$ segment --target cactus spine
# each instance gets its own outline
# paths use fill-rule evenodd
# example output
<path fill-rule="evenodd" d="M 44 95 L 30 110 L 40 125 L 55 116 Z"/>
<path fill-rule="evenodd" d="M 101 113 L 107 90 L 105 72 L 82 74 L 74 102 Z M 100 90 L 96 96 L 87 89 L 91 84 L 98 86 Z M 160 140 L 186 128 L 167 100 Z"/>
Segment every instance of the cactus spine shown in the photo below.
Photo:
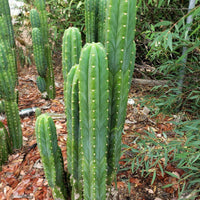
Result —
<path fill-rule="evenodd" d="M 135 49 L 134 38 L 135 34 L 136 12 L 136 0 L 108 0 L 107 16 L 106 27 L 107 32 L 106 35 L 106 40 L 105 44 L 107 52 L 108 58 L 108 65 L 111 73 L 110 80 L 110 86 L 111 90 L 110 97 L 111 101 L 110 110 L 109 117 L 110 115 L 109 130 L 108 160 L 110 160 L 108 173 L 109 177 L 109 182 L 111 182 L 115 176 L 120 156 L 121 148 L 121 135 L 125 119 L 128 94 L 131 79 L 134 66 Z"/>
<path fill-rule="evenodd" d="M 72 27 L 65 30 L 63 38 L 62 49 L 62 62 L 63 76 L 65 83 L 67 80 L 67 75 L 69 72 L 72 66 L 73 66 L 76 64 L 78 64 L 81 50 L 81 34 L 79 30 L 76 28 Z"/>
<path fill-rule="evenodd" d="M 51 100 L 55 98 L 55 86 L 53 69 L 52 62 L 50 46 L 48 40 L 48 25 L 45 7 L 45 0 L 36 0 L 35 2 L 37 9 L 32 9 L 30 13 L 30 17 L 32 28 L 32 38 L 33 42 L 34 56 L 37 69 L 39 74 L 45 81 L 46 85 L 46 89 L 48 96 Z M 44 89 L 40 87 L 40 84 L 38 88 L 42 93 Z"/>
<path fill-rule="evenodd" d="M 67 193 L 64 186 L 65 180 L 64 172 L 64 168 L 61 150 L 57 143 L 57 139 L 56 130 L 54 123 L 51 117 L 50 118 L 47 114 L 43 114 L 37 117 L 35 132 L 36 130 L 36 135 L 38 147 L 40 151 L 40 155 L 43 163 L 45 175 L 48 181 L 49 185 L 52 189 L 53 194 L 54 198 L 63 199 L 63 200 L 67 198 Z"/>

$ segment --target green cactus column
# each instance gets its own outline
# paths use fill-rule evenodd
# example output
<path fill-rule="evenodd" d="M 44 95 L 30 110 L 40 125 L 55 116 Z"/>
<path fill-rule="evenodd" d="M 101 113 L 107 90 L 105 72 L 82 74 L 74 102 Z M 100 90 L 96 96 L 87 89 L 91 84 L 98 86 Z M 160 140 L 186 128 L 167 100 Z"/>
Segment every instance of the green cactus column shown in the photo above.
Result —
<path fill-rule="evenodd" d="M 111 90 L 110 97 L 111 105 L 109 115 L 110 120 L 109 123 L 109 130 L 110 128 L 109 137 L 108 153 L 109 167 L 108 174 L 109 178 L 108 183 L 110 184 L 115 176 L 118 165 L 121 153 L 121 136 L 124 124 L 126 113 L 127 101 L 129 88 L 133 70 L 134 66 L 135 49 L 134 38 L 135 34 L 136 12 L 136 0 L 108 0 L 106 28 L 106 39 L 105 44 L 108 57 L 108 65 L 111 73 L 110 76 L 110 86 Z"/>
<path fill-rule="evenodd" d="M 4 16 L 5 17 L 6 25 L 8 29 L 8 36 L 9 34 L 8 38 L 10 43 L 10 47 L 13 48 L 15 48 L 14 32 L 13 30 L 12 21 L 10 13 L 10 9 L 8 0 L 1 0 L 0 3 L 0 16 Z"/>
<path fill-rule="evenodd" d="M 40 152 L 40 154 L 44 168 L 45 175 L 48 181 L 48 183 L 52 190 L 54 198 L 56 199 L 60 199 L 65 200 L 67 197 L 67 191 L 64 185 L 65 181 L 64 167 L 62 155 L 61 150 L 57 143 L 57 137 L 55 125 L 51 117 L 46 114 L 43 114 L 37 117 L 35 129 L 38 147 Z"/>
<path fill-rule="evenodd" d="M 108 71 L 106 55 L 105 51 L 103 47 L 100 43 L 94 43 L 90 44 L 86 44 L 81 53 L 80 61 L 79 66 L 79 85 L 80 117 L 81 143 L 81 148 L 83 152 L 82 169 L 83 176 L 84 198 L 86 200 L 92 200 L 90 199 L 101 200 L 106 199 L 106 190 L 107 168 L 107 151 L 108 117 L 108 98 L 109 94 L 108 83 Z"/>
<path fill-rule="evenodd" d="M 71 175 L 70 177 L 71 181 L 72 191 L 72 195 L 71 199 L 74 200 L 81 200 L 83 199 L 82 192 L 83 194 L 82 178 L 81 173 L 82 169 L 81 138 L 80 132 L 79 115 L 79 108 L 78 104 L 79 100 L 78 93 L 78 65 L 74 65 L 76 66 L 73 66 L 68 74 L 67 78 L 67 82 L 65 88 L 65 102 L 66 108 L 67 126 L 67 130 L 68 134 L 67 139 L 67 156 L 68 170 Z"/>
<path fill-rule="evenodd" d="M 14 149 L 18 149 L 22 147 L 23 140 L 22 139 L 22 133 L 20 121 L 18 106 L 16 102 L 15 88 L 15 84 L 16 80 L 14 79 L 9 71 L 3 70 L 0 67 L 0 95 L 4 98 L 5 102 L 5 110 L 7 118 L 8 125 L 10 136 L 12 143 L 12 145 Z"/>

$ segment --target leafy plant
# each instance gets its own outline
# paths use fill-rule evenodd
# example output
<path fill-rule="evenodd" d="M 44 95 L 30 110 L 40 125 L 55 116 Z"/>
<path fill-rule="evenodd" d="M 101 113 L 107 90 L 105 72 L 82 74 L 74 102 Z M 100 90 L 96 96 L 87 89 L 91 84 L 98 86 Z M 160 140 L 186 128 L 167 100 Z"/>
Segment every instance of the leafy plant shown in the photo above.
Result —
<path fill-rule="evenodd" d="M 141 134 L 134 133 L 135 137 L 134 141 L 129 145 L 123 145 L 125 155 L 128 150 L 130 157 L 125 165 L 129 166 L 131 163 L 131 168 L 133 173 L 141 171 L 141 176 L 148 177 L 150 174 L 152 178 L 151 184 L 153 184 L 156 179 L 158 174 L 160 174 L 164 177 L 165 173 L 169 175 L 176 178 L 177 180 L 176 184 L 182 185 L 182 187 L 179 186 L 178 190 L 179 194 L 179 199 L 181 199 L 189 193 L 195 191 L 198 195 L 200 184 L 199 186 L 200 175 L 199 171 L 200 159 L 199 151 L 200 145 L 199 129 L 200 125 L 200 120 L 192 120 L 194 121 L 177 122 L 172 122 L 176 126 L 174 130 L 176 134 L 176 138 L 170 138 L 166 133 L 162 133 L 161 137 L 157 137 L 156 133 L 152 132 L 146 132 L 141 137 Z M 172 172 L 167 171 L 167 167 L 170 163 L 177 168 L 175 169 L 183 170 L 184 173 L 179 174 L 180 177 Z M 171 184 L 163 185 L 163 188 L 170 187 L 175 183 L 169 183 Z"/>

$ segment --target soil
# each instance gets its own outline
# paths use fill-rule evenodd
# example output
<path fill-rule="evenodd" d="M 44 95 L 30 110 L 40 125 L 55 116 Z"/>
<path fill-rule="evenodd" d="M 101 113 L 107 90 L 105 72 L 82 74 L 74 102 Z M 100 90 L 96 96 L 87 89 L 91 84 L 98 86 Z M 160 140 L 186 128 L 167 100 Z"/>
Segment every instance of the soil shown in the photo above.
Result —
<path fill-rule="evenodd" d="M 34 113 L 30 115 L 21 117 L 21 122 L 23 133 L 23 148 L 15 151 L 12 155 L 9 156 L 8 162 L 4 164 L 0 173 L 0 199 L 3 200 L 29 200 L 27 199 L 36 200 L 53 199 L 52 196 L 51 190 L 45 178 L 42 164 L 36 143 L 36 139 L 34 129 L 36 119 Z M 64 115 L 63 85 L 62 72 L 59 64 L 55 67 L 56 97 L 54 100 L 46 100 L 41 98 L 41 95 L 36 86 L 36 78 L 37 74 L 35 66 L 20 68 L 19 75 L 19 110 L 21 110 L 36 107 L 42 108 L 42 113 L 52 113 L 54 117 L 54 121 L 57 129 L 58 143 L 61 148 L 64 160 L 65 169 L 67 168 L 66 149 L 66 140 L 67 136 L 66 121 Z M 117 176 L 117 184 L 113 183 L 110 199 L 129 200 L 177 200 L 178 187 L 177 185 L 165 189 L 161 189 L 165 184 L 174 183 L 176 178 L 170 177 L 168 174 L 157 176 L 153 184 L 151 184 L 152 179 L 152 175 L 145 177 L 141 175 L 140 168 L 137 172 L 132 172 L 131 167 L 131 163 L 127 163 L 127 158 L 131 159 L 131 155 L 127 154 L 123 155 L 120 162 L 120 170 Z M 141 98 L 150 91 L 150 87 L 142 88 L 142 86 L 132 86 L 129 95 L 129 99 L 134 98 L 135 104 L 134 105 L 128 105 L 126 122 L 124 126 L 123 141 L 124 144 L 131 145 L 135 138 L 135 132 L 139 132 L 141 134 L 150 127 L 153 127 L 158 130 L 158 133 L 164 131 L 162 130 L 168 126 L 164 121 L 165 119 L 161 116 L 156 122 L 143 112 L 144 108 L 140 106 L 139 101 L 135 100 L 135 96 Z M 5 125 L 7 124 L 6 117 L 2 120 Z M 167 166 L 173 170 L 174 170 L 173 166 Z M 173 127 L 167 127 L 170 131 Z M 56 59 L 60 60 L 60 56 Z M 118 193 L 116 190 L 118 187 Z"/>

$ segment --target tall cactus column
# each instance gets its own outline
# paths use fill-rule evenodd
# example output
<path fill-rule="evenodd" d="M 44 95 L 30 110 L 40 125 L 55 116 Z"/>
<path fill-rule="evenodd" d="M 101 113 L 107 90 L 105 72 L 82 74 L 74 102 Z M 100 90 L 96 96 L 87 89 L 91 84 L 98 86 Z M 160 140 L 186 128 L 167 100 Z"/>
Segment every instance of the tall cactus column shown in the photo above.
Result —
<path fill-rule="evenodd" d="M 79 108 L 78 104 L 79 100 L 78 93 L 78 65 L 74 65 L 71 69 L 67 77 L 67 81 L 65 89 L 65 96 L 66 98 L 65 103 L 66 107 L 67 127 L 68 132 L 67 143 L 67 156 L 68 170 L 71 175 L 70 180 L 71 178 L 72 194 L 72 200 L 82 200 L 83 196 L 82 195 L 83 191 L 81 171 L 82 171 L 82 167 L 81 165 L 82 161 L 81 146 L 81 140 L 79 118 Z"/>
<path fill-rule="evenodd" d="M 83 153 L 82 168 L 83 175 L 84 199 L 87 200 L 95 199 L 98 200 L 106 199 L 106 190 L 107 168 L 107 151 L 108 117 L 108 98 L 109 94 L 108 83 L 108 72 L 106 56 L 105 50 L 101 44 L 91 43 L 93 44 L 86 44 L 81 53 L 80 61 L 79 66 L 79 86 L 80 116 L 81 146 Z"/>
<path fill-rule="evenodd" d="M 106 28 L 107 31 L 105 44 L 108 58 L 108 65 L 111 73 L 110 76 L 110 89 L 111 87 L 110 99 L 111 103 L 110 106 L 109 119 L 110 117 L 109 126 L 109 138 L 108 153 L 109 167 L 108 174 L 109 178 L 108 183 L 112 182 L 113 178 L 115 177 L 117 168 L 121 153 L 121 137 L 126 114 L 127 101 L 128 97 L 128 93 L 133 70 L 134 66 L 135 48 L 134 38 L 135 34 L 136 14 L 136 0 L 108 0 Z"/>

